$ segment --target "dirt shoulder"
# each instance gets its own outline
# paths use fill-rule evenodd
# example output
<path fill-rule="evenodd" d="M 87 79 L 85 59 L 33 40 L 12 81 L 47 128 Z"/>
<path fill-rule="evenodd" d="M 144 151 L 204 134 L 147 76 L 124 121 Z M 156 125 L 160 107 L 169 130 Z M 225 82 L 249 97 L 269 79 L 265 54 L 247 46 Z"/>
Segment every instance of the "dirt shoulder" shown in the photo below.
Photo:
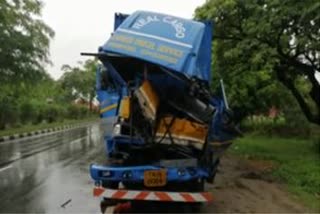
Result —
<path fill-rule="evenodd" d="M 299 213 L 310 211 L 285 190 L 284 186 L 275 182 L 263 175 L 263 173 L 273 167 L 267 162 L 258 162 L 248 161 L 231 155 L 227 155 L 222 158 L 218 173 L 214 185 L 208 185 L 206 189 L 213 193 L 214 197 L 214 202 L 203 208 L 203 212 L 210 213 L 240 212 L 265 213 Z"/>

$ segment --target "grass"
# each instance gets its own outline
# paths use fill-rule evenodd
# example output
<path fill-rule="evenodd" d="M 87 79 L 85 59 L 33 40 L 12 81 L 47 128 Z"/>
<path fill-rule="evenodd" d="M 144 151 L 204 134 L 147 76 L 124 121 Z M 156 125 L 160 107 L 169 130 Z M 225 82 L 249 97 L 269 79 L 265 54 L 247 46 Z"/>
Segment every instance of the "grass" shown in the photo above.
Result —
<path fill-rule="evenodd" d="M 18 134 L 26 132 L 28 132 L 45 129 L 51 128 L 64 126 L 67 125 L 79 124 L 80 123 L 94 121 L 98 119 L 98 117 L 96 116 L 83 119 L 72 119 L 74 120 L 69 119 L 62 121 L 50 123 L 44 123 L 33 125 L 34 124 L 26 125 L 16 128 L 12 128 L 4 130 L 0 130 L 0 137 L 3 136 Z"/>
<path fill-rule="evenodd" d="M 271 173 L 273 177 L 287 184 L 288 191 L 293 193 L 306 205 L 317 212 L 320 212 L 320 154 L 316 147 L 312 144 L 311 140 L 293 139 L 255 135 L 251 134 L 237 140 L 236 144 L 231 148 L 230 152 L 251 159 L 265 160 L 272 161 L 275 166 Z"/>

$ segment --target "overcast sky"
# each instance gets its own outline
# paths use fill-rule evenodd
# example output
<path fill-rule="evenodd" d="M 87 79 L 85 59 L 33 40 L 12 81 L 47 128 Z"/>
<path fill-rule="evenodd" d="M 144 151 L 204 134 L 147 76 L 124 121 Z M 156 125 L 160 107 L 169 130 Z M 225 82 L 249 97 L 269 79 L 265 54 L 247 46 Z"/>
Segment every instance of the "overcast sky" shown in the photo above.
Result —
<path fill-rule="evenodd" d="M 63 73 L 60 69 L 63 64 L 76 65 L 78 61 L 86 60 L 86 57 L 81 57 L 79 52 L 97 52 L 97 48 L 101 45 L 108 39 L 113 28 L 114 12 L 131 13 L 137 10 L 148 10 L 156 12 L 160 12 L 185 18 L 192 18 L 195 8 L 203 4 L 206 0 L 117 0 L 43 0 L 44 4 L 43 12 L 42 16 L 44 20 L 55 32 L 55 37 L 51 42 L 50 52 L 52 61 L 54 66 L 48 66 L 48 71 L 52 77 L 56 79 L 60 77 Z"/>

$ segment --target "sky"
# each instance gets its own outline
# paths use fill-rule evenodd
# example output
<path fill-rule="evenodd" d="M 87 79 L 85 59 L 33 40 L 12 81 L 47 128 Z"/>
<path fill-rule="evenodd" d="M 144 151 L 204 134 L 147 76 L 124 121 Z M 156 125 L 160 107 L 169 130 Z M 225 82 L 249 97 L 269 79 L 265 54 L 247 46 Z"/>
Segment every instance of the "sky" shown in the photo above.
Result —
<path fill-rule="evenodd" d="M 96 53 L 99 46 L 103 45 L 110 36 L 113 28 L 114 14 L 116 12 L 126 13 L 129 14 L 137 10 L 146 10 L 163 13 L 185 18 L 192 18 L 194 13 L 195 8 L 205 3 L 205 0 L 118 0 L 43 0 L 44 6 L 42 13 L 42 18 L 55 32 L 55 36 L 50 45 L 50 56 L 53 66 L 47 66 L 47 70 L 54 79 L 58 79 L 63 73 L 61 70 L 62 65 L 66 64 L 74 66 L 80 61 L 88 59 L 80 55 L 81 52 L 87 52 Z"/>

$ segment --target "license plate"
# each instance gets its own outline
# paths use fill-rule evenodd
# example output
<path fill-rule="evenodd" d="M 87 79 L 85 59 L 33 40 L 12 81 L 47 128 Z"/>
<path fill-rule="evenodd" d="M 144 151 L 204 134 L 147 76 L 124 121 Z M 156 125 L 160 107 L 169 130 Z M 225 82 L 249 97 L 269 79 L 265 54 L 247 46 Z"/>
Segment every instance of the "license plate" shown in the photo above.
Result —
<path fill-rule="evenodd" d="M 147 187 L 158 187 L 165 186 L 167 182 L 167 174 L 166 170 L 149 170 L 144 172 L 144 185 Z"/>

